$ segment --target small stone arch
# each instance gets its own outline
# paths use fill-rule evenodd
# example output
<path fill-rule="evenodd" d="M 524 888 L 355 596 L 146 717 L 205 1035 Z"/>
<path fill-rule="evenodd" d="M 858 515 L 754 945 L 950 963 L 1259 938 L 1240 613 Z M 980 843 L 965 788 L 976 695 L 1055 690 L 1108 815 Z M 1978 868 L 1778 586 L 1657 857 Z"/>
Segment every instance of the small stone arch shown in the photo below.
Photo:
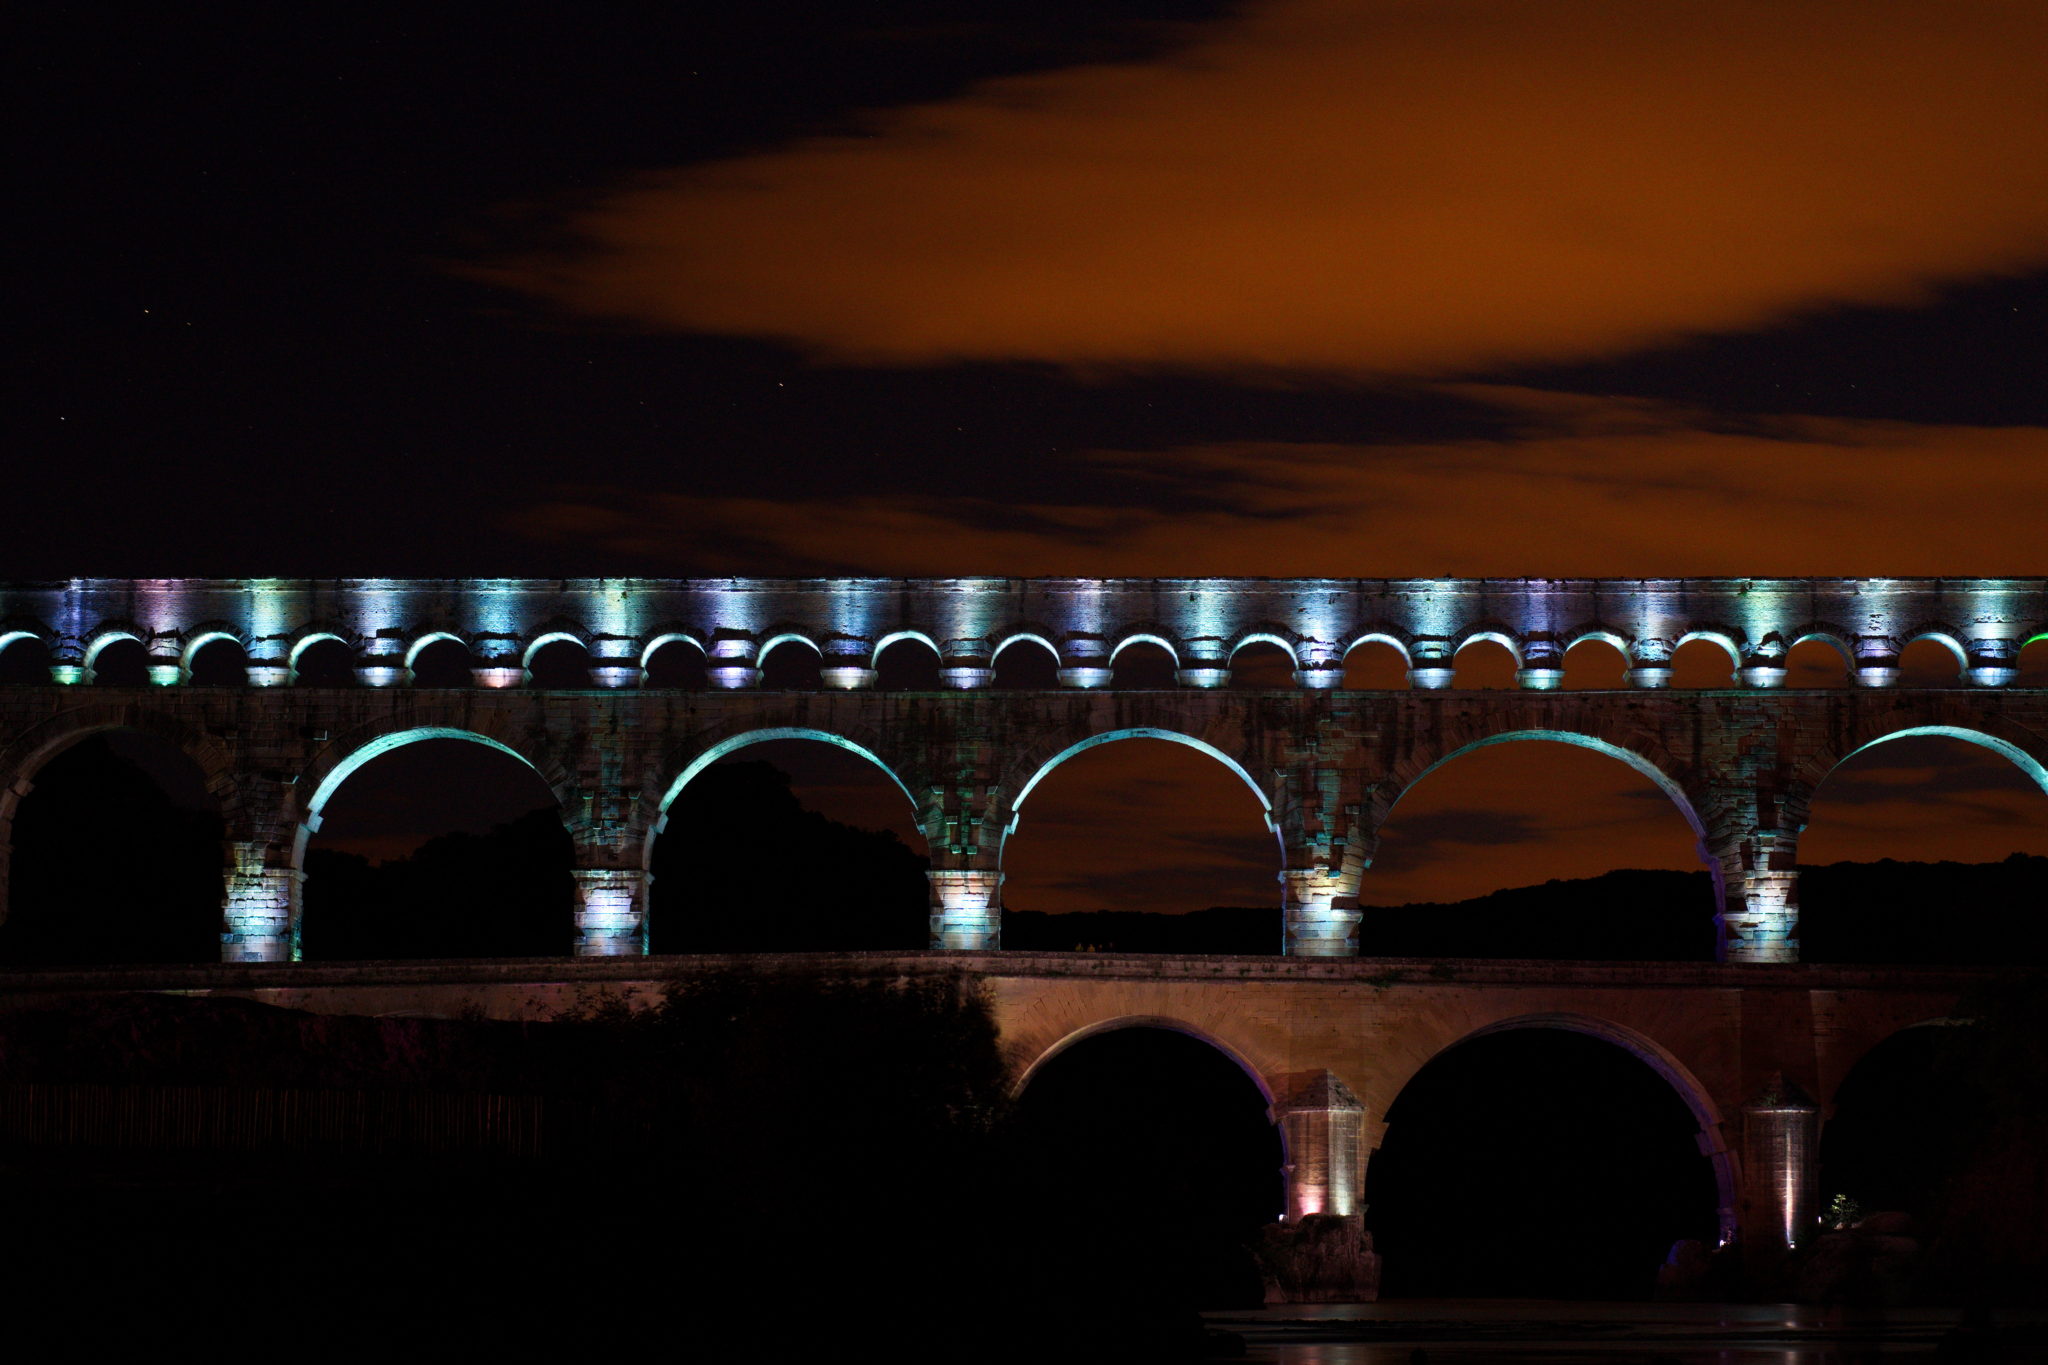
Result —
<path fill-rule="evenodd" d="M 1700 1079 L 1668 1049 L 1637 1029 L 1598 1016 L 1571 1012 L 1535 1012 L 1497 1019 L 1475 1027 L 1435 1049 L 1400 1077 L 1389 1076 L 1387 1113 L 1414 1078 L 1429 1065 L 1464 1044 L 1486 1036 L 1531 1029 L 1547 1029 L 1577 1033 L 1611 1043 L 1640 1060 L 1666 1082 L 1691 1113 L 1698 1127 L 1700 1150 L 1711 1162 L 1716 1187 L 1719 1225 L 1724 1241 L 1734 1238 L 1740 1206 L 1740 1190 L 1736 1156 L 1729 1146 L 1724 1114 Z"/>
<path fill-rule="evenodd" d="M 1381 643 L 1393 647 L 1401 656 L 1407 666 L 1413 667 L 1413 640 L 1406 633 L 1388 625 L 1373 625 L 1361 629 L 1349 637 L 1340 652 L 1339 659 L 1346 658 L 1357 649 L 1370 643 Z"/>
<path fill-rule="evenodd" d="M 1106 663 L 1112 665 L 1119 654 L 1129 646 L 1142 643 L 1151 643 L 1165 649 L 1177 668 L 1181 666 L 1181 649 L 1169 634 L 1155 626 L 1147 625 L 1134 628 L 1120 635 L 1107 656 Z"/>
<path fill-rule="evenodd" d="M 241 651 L 245 668 L 250 660 L 252 641 L 228 622 L 210 622 L 194 628 L 185 634 L 183 648 L 180 658 L 180 682 L 190 683 L 195 680 L 196 666 L 202 651 L 212 644 L 223 640 L 231 643 Z"/>
<path fill-rule="evenodd" d="M 587 652 L 593 647 L 589 633 L 573 623 L 563 621 L 551 623 L 532 633 L 522 641 L 520 652 L 521 667 L 530 672 L 535 655 L 548 644 L 564 641 L 577 644 Z"/>
<path fill-rule="evenodd" d="M 910 629 L 901 629 L 885 634 L 876 640 L 869 654 L 869 668 L 879 667 L 880 657 L 889 646 L 904 640 L 913 640 L 921 642 L 931 650 L 935 658 L 944 659 L 938 643 L 929 635 L 922 631 Z"/>
<path fill-rule="evenodd" d="M 412 670 L 419 655 L 429 646 L 443 639 L 452 640 L 474 655 L 474 642 L 468 637 L 451 629 L 435 627 L 421 631 L 409 640 L 403 658 L 404 666 L 408 671 Z"/>
<path fill-rule="evenodd" d="M 1605 643 L 1620 651 L 1625 658 L 1629 658 L 1633 640 L 1628 636 L 1601 624 L 1591 624 L 1574 629 L 1560 637 L 1560 654 L 1567 653 L 1580 644 L 1588 642 Z"/>
<path fill-rule="evenodd" d="M 296 678 L 300 659 L 306 650 L 321 642 L 331 640 L 341 644 L 354 652 L 359 648 L 359 642 L 346 628 L 334 623 L 322 622 L 305 625 L 291 634 L 286 657 L 288 665 Z"/>
<path fill-rule="evenodd" d="M 231 623 L 215 621 L 202 624 L 186 632 L 180 661 L 183 669 L 189 674 L 199 651 L 216 640 L 228 640 L 247 652 L 252 642 Z"/>
<path fill-rule="evenodd" d="M 1963 634 L 1947 624 L 1939 622 L 1929 622 L 1917 625 L 1901 634 L 1896 643 L 1901 654 L 1907 646 L 1925 640 L 1930 640 L 1944 647 L 1954 659 L 1959 671 L 1968 667 L 1969 660 Z"/>
<path fill-rule="evenodd" d="M 42 660 L 23 681 L 39 685 L 51 682 L 50 664 L 55 661 L 55 637 L 38 623 L 17 619 L 0 620 L 0 655 L 4 655 L 21 641 L 32 641 Z"/>
<path fill-rule="evenodd" d="M 87 737 L 113 730 L 133 730 L 171 743 L 199 767 L 207 790 L 219 808 L 226 840 L 247 839 L 249 814 L 235 768 L 227 753 L 210 737 L 173 716 L 131 704 L 113 703 L 82 706 L 46 719 L 19 734 L 0 751 L 0 872 L 4 872 L 12 823 L 22 799 L 32 790 L 35 775 L 56 756 Z M 7 917 L 10 886 L 0 878 L 0 923 Z M 227 848 L 222 849 L 223 865 L 230 861 Z"/>
<path fill-rule="evenodd" d="M 1242 649 L 1259 644 L 1269 644 L 1279 647 L 1287 653 L 1297 669 L 1301 667 L 1302 661 L 1299 637 L 1292 635 L 1272 626 L 1265 626 L 1247 632 L 1234 640 L 1225 655 L 1226 661 L 1233 659 Z"/>
<path fill-rule="evenodd" d="M 1498 623 L 1484 623 L 1469 628 L 1457 636 L 1452 651 L 1452 658 L 1468 646 L 1481 641 L 1490 641 L 1506 648 L 1519 669 L 1525 665 L 1525 648 L 1522 638 Z"/>
<path fill-rule="evenodd" d="M 1374 826 L 1374 836 L 1406 794 L 1432 772 L 1464 754 L 1492 745 L 1527 740 L 1549 740 L 1583 748 L 1617 759 L 1651 780 L 1676 806 L 1696 835 L 1704 838 L 1707 831 L 1683 771 L 1650 733 L 1631 731 L 1608 733 L 1613 727 L 1598 725 L 1582 729 L 1562 727 L 1551 721 L 1533 724 L 1503 712 L 1498 730 L 1481 730 L 1470 721 L 1449 731 L 1439 751 L 1422 750 L 1411 753 L 1392 767 L 1391 793 L 1379 806 Z"/>
<path fill-rule="evenodd" d="M 721 736 L 709 737 L 676 767 L 675 775 L 644 787 L 643 792 L 660 792 L 647 814 L 642 850 L 642 867 L 651 861 L 654 842 L 662 831 L 670 807 L 688 784 L 719 759 L 755 744 L 778 740 L 799 739 L 819 741 L 839 747 L 869 761 L 897 786 L 922 824 L 925 810 L 912 791 L 915 784 L 876 752 L 882 746 L 875 736 L 854 737 L 804 723 L 764 725 L 741 721 Z"/>
<path fill-rule="evenodd" d="M 1812 622 L 1786 636 L 1785 654 L 1788 658 L 1792 649 L 1810 641 L 1819 641 L 1832 647 L 1842 659 L 1844 665 L 1852 674 L 1857 664 L 1852 642 L 1854 634 L 1833 622 Z"/>
<path fill-rule="evenodd" d="M 661 647 L 672 642 L 681 642 L 689 644 L 708 656 L 706 641 L 709 637 L 707 632 L 694 631 L 678 626 L 665 626 L 639 639 L 638 643 L 639 663 L 643 669 L 647 667 L 653 656 Z"/>
<path fill-rule="evenodd" d="M 1013 644 L 1026 641 L 1035 642 L 1047 650 L 1057 662 L 1060 657 L 1059 632 L 1035 623 L 1020 623 L 992 637 L 997 640 L 990 654 L 991 662 Z"/>
<path fill-rule="evenodd" d="M 107 646 L 122 640 L 132 640 L 147 648 L 152 637 L 149 632 L 130 622 L 119 620 L 102 621 L 86 638 L 82 658 L 83 665 L 89 676 L 95 668 L 98 657 Z"/>
<path fill-rule="evenodd" d="M 528 751 L 517 738 L 473 727 L 466 717 L 452 715 L 441 720 L 415 712 L 407 716 L 389 719 L 335 738 L 320 750 L 289 791 L 286 827 L 293 831 L 289 867 L 301 870 L 309 838 L 318 831 L 326 805 L 348 778 L 374 759 L 415 742 L 432 739 L 456 739 L 480 744 L 511 756 L 535 771 L 554 795 L 565 826 L 573 830 L 573 778 L 547 755 Z"/>
<path fill-rule="evenodd" d="M 53 649 L 58 641 L 56 635 L 39 622 L 21 618 L 0 619 L 0 649 L 4 649 L 17 640 L 26 638 L 40 641 L 46 649 Z"/>
<path fill-rule="evenodd" d="M 1737 633 L 1718 626 L 1702 626 L 1685 631 L 1672 644 L 1673 653 L 1690 642 L 1702 640 L 1718 645 L 1728 656 L 1731 669 L 1741 667 L 1744 651 L 1741 636 Z"/>

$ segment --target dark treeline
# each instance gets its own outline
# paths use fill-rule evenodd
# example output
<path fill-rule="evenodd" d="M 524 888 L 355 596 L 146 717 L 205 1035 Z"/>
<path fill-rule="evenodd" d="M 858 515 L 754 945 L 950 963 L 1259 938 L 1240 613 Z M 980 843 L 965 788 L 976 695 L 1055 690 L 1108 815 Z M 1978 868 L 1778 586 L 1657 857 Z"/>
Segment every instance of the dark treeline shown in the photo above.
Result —
<path fill-rule="evenodd" d="M 43 768 L 13 819 L 7 918 L 0 926 L 0 962 L 51 964 L 191 962 L 218 961 L 223 883 L 222 821 L 217 813 L 182 805 L 106 736 L 83 740 Z"/>
<path fill-rule="evenodd" d="M 547 1143 L 540 1159 L 343 1157 L 303 1152 L 8 1152 L 11 1234 L 39 1249 L 38 1266 L 15 1294 L 76 1324 L 82 1349 L 111 1327 L 158 1344 L 217 1332 L 228 1294 L 237 1332 L 318 1334 L 321 1349 L 588 1350 L 715 1347 L 769 1361 L 876 1348 L 892 1359 L 1184 1358 L 1199 1338 L 1198 1304 L 1256 1302 L 1260 1290 L 1245 1244 L 1273 1211 L 1278 1149 L 1255 1089 L 1239 1075 L 1238 1125 L 1215 1138 L 1202 1089 L 1172 1065 L 1153 1070 L 1152 1089 L 1176 1094 L 1163 1112 L 1102 1103 L 1129 1090 L 1121 1078 L 1052 1085 L 1030 1105 L 1014 1105 L 988 1004 L 963 980 L 721 974 L 677 983 L 650 1009 L 605 1008 L 550 1024 L 316 1017 L 240 1001 L 113 997 L 0 1014 L 0 1061 L 12 1085 L 28 1081 L 459 1090 L 542 1095 Z M 1266 1195 L 1218 1201 L 1233 1180 Z M 1270 1149 L 1232 1160 L 1247 1138 Z"/>
<path fill-rule="evenodd" d="M 361 855 L 315 847 L 306 852 L 301 949 L 309 960 L 343 960 L 391 957 L 527 957 L 564 955 L 572 951 L 574 896 L 571 840 L 554 810 L 539 810 L 482 834 L 455 831 L 430 839 L 409 856 L 373 864 Z"/>
<path fill-rule="evenodd" d="M 1617 961 L 1706 961 L 1714 958 L 1713 895 L 1708 873 L 1621 869 L 1596 877 L 1507 889 L 1465 901 L 1368 908 L 1359 929 L 1360 953 L 1367 956 L 1587 959 Z M 1801 869 L 1801 958 L 1814 962 L 2048 965 L 2048 857 L 2015 854 L 1998 863 L 1845 863 Z M 1215 907 L 1182 915 L 1108 911 L 1054 915 L 1008 908 L 1004 917 L 1004 947 L 1014 950 L 1258 954 L 1280 951 L 1277 907 Z"/>
<path fill-rule="evenodd" d="M 715 765 L 689 784 L 670 806 L 664 831 L 654 844 L 651 937 L 655 952 L 918 950 L 929 943 L 927 860 L 890 832 L 855 828 L 806 809 L 792 791 L 789 776 L 766 762 L 732 762 Z"/>

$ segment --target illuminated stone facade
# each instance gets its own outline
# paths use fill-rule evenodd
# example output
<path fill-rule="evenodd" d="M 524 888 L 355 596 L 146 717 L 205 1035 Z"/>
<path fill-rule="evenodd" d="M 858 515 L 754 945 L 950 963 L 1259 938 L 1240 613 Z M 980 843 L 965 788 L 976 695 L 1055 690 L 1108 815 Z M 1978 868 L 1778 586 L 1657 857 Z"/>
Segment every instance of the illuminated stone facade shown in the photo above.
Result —
<path fill-rule="evenodd" d="M 1890 1032 L 1944 1013 L 1971 974 L 1797 966 L 1797 843 L 1812 792 L 1838 762 L 1868 745 L 1915 734 L 1953 735 L 2001 753 L 2048 790 L 2048 689 L 2014 687 L 2021 650 L 2048 633 L 2048 580 L 564 580 L 96 580 L 0 586 L 0 644 L 43 650 L 49 682 L 0 688 L 0 893 L 15 811 L 43 764 L 86 735 L 126 727 L 165 738 L 197 762 L 226 820 L 222 967 L 0 974 L 0 998 L 67 989 L 206 989 L 349 1013 L 476 1006 L 497 1017 L 546 1017 L 597 990 L 646 994 L 647 859 L 671 801 L 705 766 L 755 741 L 821 738 L 871 758 L 903 789 L 929 845 L 933 955 L 861 963 L 901 973 L 964 969 L 987 980 L 1017 1075 L 1102 1028 L 1153 1023 L 1202 1036 L 1236 1059 L 1266 1092 L 1291 1147 L 1290 1214 L 1353 1211 L 1388 1108 L 1408 1078 L 1448 1046 L 1505 1027 L 1571 1028 L 1623 1045 L 1664 1075 L 1692 1108 L 1721 1186 L 1724 1233 L 1779 1246 L 1810 1220 L 1813 1111 L 1781 1100 L 1792 1085 L 1829 1096 L 1853 1062 Z M 1529 738 L 1575 743 L 1624 761 L 1653 780 L 1691 824 L 1716 882 L 1723 964 L 1388 964 L 1349 960 L 1379 829 L 1402 794 L 1434 767 L 1478 746 Z M 482 742 L 528 763 L 553 790 L 576 850 L 578 963 L 347 966 L 295 964 L 304 850 L 334 792 L 363 764 L 408 742 L 440 736 Z M 1224 763 L 1258 794 L 1274 836 L 1276 957 L 1208 959 L 998 955 L 1004 842 L 1050 769 L 1090 746 L 1134 735 L 1187 743 Z M 1591 638 L 1624 651 L 1628 689 L 1561 692 L 1564 652 Z M 1479 639 L 1508 648 L 1517 666 L 1515 691 L 1452 689 L 1456 652 Z M 1712 692 L 1670 689 L 1672 653 L 1693 639 L 1725 650 L 1735 684 Z M 881 651 L 909 639 L 936 655 L 938 692 L 877 691 Z M 1232 656 L 1250 644 L 1276 644 L 1294 659 L 1293 688 L 1227 690 Z M 1838 689 L 1785 691 L 1790 648 L 1811 638 L 1840 651 L 1851 683 Z M 1343 689 L 1346 654 L 1376 641 L 1406 658 L 1410 691 Z M 1899 689 L 1899 654 L 1920 639 L 1940 641 L 1957 659 L 1959 687 Z M 1172 655 L 1176 687 L 1116 689 L 1116 657 L 1142 640 Z M 762 662 L 779 648 L 817 651 L 818 691 L 762 691 Z M 420 651 L 445 638 L 468 650 L 470 687 L 414 687 Z M 706 690 L 648 688 L 648 663 L 669 646 L 702 652 Z M 535 653 L 560 641 L 585 652 L 588 687 L 533 687 Z M 1049 651 L 1046 691 L 992 690 L 1002 654 L 1020 647 Z M 355 686 L 307 686 L 300 667 L 313 647 L 345 650 Z M 120 640 L 141 647 L 145 685 L 104 686 L 101 653 Z M 189 686 L 209 648 L 228 649 L 239 686 Z"/>
<path fill-rule="evenodd" d="M 152 731 L 199 762 L 228 820 L 223 952 L 232 961 L 293 957 L 303 850 L 334 790 L 366 761 L 414 739 L 461 736 L 526 761 L 553 787 L 578 850 L 579 952 L 596 956 L 645 951 L 646 858 L 671 800 L 707 764 L 756 740 L 820 737 L 867 756 L 893 777 L 917 812 L 932 858 L 932 944 L 957 950 L 998 947 L 1003 846 L 1038 780 L 1069 755 L 1118 737 L 1149 736 L 1189 744 L 1220 760 L 1259 796 L 1275 837 L 1276 947 L 1298 957 L 1354 953 L 1359 896 L 1383 823 L 1401 794 L 1435 766 L 1473 747 L 1527 737 L 1570 742 L 1619 758 L 1655 781 L 1694 828 L 1715 883 L 1724 957 L 1752 963 L 1797 960 L 1797 842 L 1810 794 L 1837 762 L 1870 743 L 1927 732 L 1962 737 L 2002 753 L 2048 789 L 2048 691 L 2012 688 L 2021 649 L 2048 631 L 2048 580 L 953 580 L 94 580 L 0 586 L 0 643 L 43 650 L 51 682 L 0 693 L 0 836 L 43 762 L 85 734 L 120 726 Z M 1565 650 L 1593 638 L 1625 652 L 1630 688 L 1559 692 Z M 1250 644 L 1275 644 L 1293 658 L 1295 687 L 1261 692 L 1226 690 L 1232 656 Z M 1721 648 L 1741 685 L 1714 691 L 1671 691 L 1671 654 L 1693 639 Z M 1515 656 L 1516 691 L 1450 689 L 1459 648 L 1494 640 Z M 1790 647 L 1811 638 L 1840 650 L 1854 686 L 1784 691 Z M 1401 651 L 1411 691 L 1342 689 L 1345 655 L 1373 641 Z M 906 639 L 936 656 L 939 692 L 876 691 L 881 652 Z M 1900 651 L 1924 638 L 1951 649 L 1966 687 L 1898 689 Z M 1132 691 L 1113 688 L 1118 653 L 1142 640 L 1171 654 L 1177 687 Z M 762 661 L 780 648 L 817 652 L 818 691 L 762 691 Z M 1037 693 L 991 690 L 1002 654 L 1042 648 L 1058 685 Z M 445 639 L 468 651 L 469 688 L 411 686 L 421 651 Z M 530 687 L 535 654 L 558 641 L 583 652 L 587 688 Z M 657 650 L 701 652 L 706 691 L 644 687 Z M 123 640 L 143 651 L 146 686 L 95 686 L 104 650 Z M 356 686 L 301 686 L 300 667 L 312 647 L 346 650 Z M 242 687 L 189 686 L 206 649 L 227 649 Z"/>

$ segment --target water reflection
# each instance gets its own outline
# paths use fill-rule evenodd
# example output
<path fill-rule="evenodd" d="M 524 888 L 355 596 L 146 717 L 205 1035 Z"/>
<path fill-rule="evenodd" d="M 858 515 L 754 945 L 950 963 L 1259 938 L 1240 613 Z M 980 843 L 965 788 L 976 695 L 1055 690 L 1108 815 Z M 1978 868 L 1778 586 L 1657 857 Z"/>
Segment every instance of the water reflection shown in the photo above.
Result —
<path fill-rule="evenodd" d="M 1961 1313 L 1947 1308 L 1873 1310 L 1778 1304 L 1583 1303 L 1504 1300 L 1400 1300 L 1377 1304 L 1293 1305 L 1209 1316 L 1212 1324 L 1238 1334 L 1247 1342 L 1247 1359 L 1279 1365 L 1446 1365 L 1475 1360 L 1557 1365 L 1582 1361 L 1613 1365 L 1654 1361 L 1667 1365 L 1836 1365 L 1951 1354 Z M 1997 1359 L 2048 1358 L 2048 1312 L 2017 1310 L 1996 1314 Z"/>

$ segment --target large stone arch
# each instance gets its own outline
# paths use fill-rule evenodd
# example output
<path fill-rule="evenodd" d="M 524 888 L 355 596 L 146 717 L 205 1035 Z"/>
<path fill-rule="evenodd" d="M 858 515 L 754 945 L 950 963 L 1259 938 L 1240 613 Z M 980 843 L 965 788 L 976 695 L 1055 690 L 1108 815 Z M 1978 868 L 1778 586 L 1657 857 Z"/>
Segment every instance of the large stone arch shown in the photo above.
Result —
<path fill-rule="evenodd" d="M 533 770 L 553 793 L 565 826 L 574 834 L 573 778 L 551 755 L 535 749 L 506 725 L 458 711 L 439 716 L 430 708 L 418 708 L 402 716 L 386 718 L 338 736 L 320 749 L 290 789 L 284 827 L 292 833 L 286 866 L 301 871 L 309 838 L 318 831 L 326 804 L 349 778 L 374 759 L 414 743 L 431 739 L 456 739 L 480 744 L 511 756 Z"/>
<path fill-rule="evenodd" d="M 1387 1051 L 1386 1064 L 1366 1098 L 1377 1131 L 1383 1132 L 1388 1114 L 1412 1081 L 1426 1067 L 1462 1045 L 1480 1038 L 1520 1030 L 1545 1029 L 1577 1033 L 1613 1044 L 1643 1062 L 1668 1085 L 1695 1118 L 1700 1153 L 1708 1157 L 1715 1177 L 1718 1224 L 1724 1241 L 1735 1237 L 1741 1205 L 1741 1173 L 1737 1153 L 1730 1147 L 1725 1112 L 1705 1083 L 1676 1053 L 1641 1029 L 1597 1014 L 1571 1011 L 1542 1011 L 1507 1015 L 1451 1030 L 1420 1028 L 1405 1033 L 1400 1040 L 1407 1046 Z"/>
<path fill-rule="evenodd" d="M 217 802 L 223 824 L 222 866 L 233 867 L 233 842 L 248 839 L 250 815 L 232 756 L 211 737 L 173 715 L 131 702 L 106 702 L 84 705 L 52 716 L 20 733 L 0 751 L 0 922 L 4 922 L 10 905 L 12 824 L 22 799 L 32 790 L 35 776 L 54 757 L 89 736 L 116 730 L 133 730 L 171 743 L 199 767 L 209 794 Z"/>
<path fill-rule="evenodd" d="M 1614 721 L 1593 711 L 1558 716 L 1554 711 L 1535 716 L 1512 704 L 1463 716 L 1433 739 L 1418 744 L 1389 767 L 1388 780 L 1380 786 L 1368 835 L 1374 840 L 1403 797 L 1431 773 L 1463 755 L 1484 747 L 1520 741 L 1545 740 L 1564 743 L 1617 759 L 1648 779 L 1670 799 L 1696 835 L 1704 840 L 1708 832 L 1700 809 L 1706 804 L 1690 771 L 1678 762 L 1652 731 Z"/>
<path fill-rule="evenodd" d="M 1279 1100 L 1273 1077 L 1269 1077 L 1249 1054 L 1210 1027 L 1204 1027 L 1170 1015 L 1146 1014 L 1120 1014 L 1082 1025 L 1042 1046 L 1022 1040 L 1012 1044 L 1006 1040 L 1005 1050 L 1012 1064 L 1011 1097 L 1021 1096 L 1034 1076 L 1045 1066 L 1072 1047 L 1091 1038 L 1120 1030 L 1144 1028 L 1177 1033 L 1201 1042 L 1232 1062 L 1258 1089 L 1268 1107 L 1268 1117 L 1272 1119 L 1272 1106 Z"/>
<path fill-rule="evenodd" d="M 882 755 L 887 751 L 885 735 L 860 727 L 850 732 L 795 717 L 767 717 L 768 724 L 755 720 L 735 721 L 698 735 L 682 753 L 676 755 L 642 788 L 645 832 L 642 837 L 641 866 L 647 867 L 670 806 L 692 780 L 721 758 L 756 744 L 779 740 L 802 739 L 822 742 L 855 754 L 875 766 L 901 791 L 923 829 L 928 826 L 926 804 L 914 795 L 922 784 L 915 771 L 892 763 Z"/>
<path fill-rule="evenodd" d="M 1894 712 L 1868 715 L 1853 727 L 1843 743 L 1824 745 L 1803 755 L 1795 774 L 1802 795 L 1808 799 L 1844 761 L 1881 743 L 1912 737 L 1938 737 L 1962 740 L 2000 755 L 2016 765 L 2044 794 L 2048 794 L 2048 737 L 2001 717 L 1985 715 L 1963 704 L 1949 703 L 1913 715 Z"/>
<path fill-rule="evenodd" d="M 1192 748 L 1216 760 L 1245 783 L 1259 801 L 1270 831 L 1278 841 L 1274 793 L 1261 785 L 1255 774 L 1261 769 L 1257 756 L 1242 744 L 1241 731 L 1228 736 L 1216 732 L 1223 727 L 1218 722 L 1197 733 L 1167 725 L 1115 723 L 1102 730 L 1067 729 L 1027 746 L 1013 757 L 1003 770 L 1000 803 L 991 803 L 991 813 L 999 833 L 998 857 L 1020 821 L 1023 804 L 1033 790 L 1061 764 L 1089 749 L 1122 740 L 1146 738 L 1163 740 Z"/>

